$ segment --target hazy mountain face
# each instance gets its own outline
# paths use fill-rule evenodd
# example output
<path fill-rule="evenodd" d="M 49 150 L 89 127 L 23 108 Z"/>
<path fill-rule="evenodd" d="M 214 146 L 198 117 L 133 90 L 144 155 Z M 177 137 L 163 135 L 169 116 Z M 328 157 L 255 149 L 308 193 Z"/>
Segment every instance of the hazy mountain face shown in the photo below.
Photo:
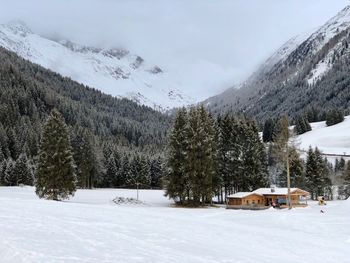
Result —
<path fill-rule="evenodd" d="M 15 52 L 22 57 L 45 67 L 86 85 L 93 87 L 111 95 L 128 98 L 137 102 L 154 108 L 160 110 L 165 110 L 174 107 L 190 104 L 194 102 L 188 95 L 181 91 L 181 86 L 166 72 L 161 67 L 149 63 L 145 58 L 131 53 L 125 49 L 119 48 L 105 49 L 79 45 L 67 40 L 53 39 L 48 39 L 33 33 L 26 25 L 20 22 L 12 22 L 0 26 L 0 45 L 7 49 Z"/>
<path fill-rule="evenodd" d="M 304 34 L 293 38 L 284 45 L 271 57 L 245 82 L 237 88 L 232 88 L 217 96 L 206 101 L 207 105 L 215 112 L 220 113 L 233 111 L 255 116 L 262 120 L 268 117 L 275 117 L 282 114 L 296 115 L 304 112 L 311 108 L 318 108 L 322 110 L 332 107 L 346 108 L 350 99 L 349 88 L 350 80 L 348 76 L 350 55 L 349 45 L 350 39 L 349 33 L 350 29 L 350 7 L 346 7 L 328 22 L 311 34 Z"/>
<path fill-rule="evenodd" d="M 22 19 L 34 33 L 46 39 L 65 40 L 87 47 L 100 48 L 107 50 L 116 48 L 126 50 L 132 55 L 142 57 L 147 69 L 157 66 L 165 73 L 157 75 L 157 84 L 147 78 L 146 83 L 170 91 L 171 95 L 179 93 L 198 102 L 217 94 L 245 79 L 254 69 L 291 36 L 320 25 L 344 6 L 347 0 L 283 0 L 249 0 L 222 0 L 218 1 L 206 0 L 175 1 L 169 0 L 117 0 L 63 0 L 57 1 L 35 0 L 1 0 L 0 23 L 4 24 L 13 19 Z M 133 97 L 141 101 L 149 99 L 154 100 L 143 92 L 139 95 L 135 90 L 131 90 Z M 112 85 L 107 86 L 103 81 L 104 91 L 116 88 Z M 118 84 L 119 89 L 127 88 L 126 81 L 122 81 L 123 85 Z M 73 68 L 73 73 L 68 75 L 74 77 L 80 74 Z M 61 59 L 56 64 L 65 66 Z M 181 100 L 178 95 L 170 100 Z M 138 86 L 144 86 L 137 81 Z"/>

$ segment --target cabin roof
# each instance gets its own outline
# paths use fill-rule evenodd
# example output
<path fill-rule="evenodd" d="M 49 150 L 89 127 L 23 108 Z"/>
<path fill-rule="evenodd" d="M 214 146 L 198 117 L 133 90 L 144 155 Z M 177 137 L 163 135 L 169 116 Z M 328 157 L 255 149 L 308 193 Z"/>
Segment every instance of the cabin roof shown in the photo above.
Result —
<path fill-rule="evenodd" d="M 263 195 L 258 193 L 252 192 L 237 192 L 237 193 L 229 195 L 229 196 L 226 197 L 229 198 L 242 198 L 252 195 L 256 195 L 263 196 Z"/>
<path fill-rule="evenodd" d="M 276 188 L 278 187 L 274 188 L 274 191 L 272 191 L 272 188 L 260 188 L 252 192 L 255 193 L 263 195 L 287 195 L 288 193 L 288 188 Z M 305 191 L 298 188 L 290 188 L 291 193 L 296 192 L 294 191 L 299 191 L 305 193 L 303 194 L 307 194 L 309 193 Z"/>

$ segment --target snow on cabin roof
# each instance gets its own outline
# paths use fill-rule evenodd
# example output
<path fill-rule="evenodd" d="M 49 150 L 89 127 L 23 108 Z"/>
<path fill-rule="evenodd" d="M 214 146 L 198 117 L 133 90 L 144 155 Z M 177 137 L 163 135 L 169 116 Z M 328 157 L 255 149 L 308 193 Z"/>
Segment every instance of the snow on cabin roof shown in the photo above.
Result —
<path fill-rule="evenodd" d="M 246 197 L 250 195 L 258 195 L 262 196 L 263 195 L 258 193 L 252 192 L 237 192 L 237 193 L 229 195 L 229 196 L 226 197 L 231 198 L 242 198 Z"/>
<path fill-rule="evenodd" d="M 252 192 L 255 193 L 263 195 L 287 195 L 288 193 L 288 188 L 277 188 L 277 187 L 275 188 L 260 188 Z M 298 190 L 304 192 L 306 192 L 298 188 L 290 188 L 291 193 L 292 192 Z M 272 189 L 273 189 L 275 190 L 273 191 Z"/>

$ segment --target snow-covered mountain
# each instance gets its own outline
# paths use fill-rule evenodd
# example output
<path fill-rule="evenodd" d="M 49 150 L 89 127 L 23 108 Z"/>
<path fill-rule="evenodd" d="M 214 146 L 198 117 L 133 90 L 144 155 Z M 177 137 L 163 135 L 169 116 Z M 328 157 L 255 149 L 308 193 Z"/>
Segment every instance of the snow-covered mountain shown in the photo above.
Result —
<path fill-rule="evenodd" d="M 182 86 L 163 69 L 159 66 L 148 63 L 146 59 L 135 54 L 131 54 L 128 50 L 118 48 L 108 49 L 99 48 L 80 45 L 67 40 L 54 40 L 43 37 L 34 33 L 22 22 L 15 21 L 7 24 L 0 25 L 0 45 L 28 60 L 84 84 L 102 91 L 103 92 L 115 96 L 128 98 L 137 102 L 162 111 L 175 107 L 191 104 L 194 101 L 181 90 Z"/>
<path fill-rule="evenodd" d="M 211 110 L 218 113 L 229 112 L 243 112 L 264 119 L 283 114 L 294 116 L 303 112 L 312 107 L 322 110 L 333 107 L 347 108 L 350 100 L 348 91 L 350 79 L 349 71 L 350 51 L 349 47 L 350 39 L 350 5 L 341 11 L 321 27 L 311 33 L 302 34 L 291 39 L 271 56 L 261 67 L 236 89 L 232 88 L 219 95 L 207 100 L 206 103 Z"/>

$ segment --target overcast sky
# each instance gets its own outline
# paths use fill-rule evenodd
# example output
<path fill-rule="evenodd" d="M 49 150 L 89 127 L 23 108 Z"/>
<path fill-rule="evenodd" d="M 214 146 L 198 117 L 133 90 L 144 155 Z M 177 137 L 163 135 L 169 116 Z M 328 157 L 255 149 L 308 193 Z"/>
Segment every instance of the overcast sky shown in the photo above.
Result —
<path fill-rule="evenodd" d="M 33 31 L 45 36 L 67 38 L 80 43 L 101 46 L 120 46 L 128 49 L 161 66 L 170 72 L 176 72 L 194 94 L 201 91 L 205 94 L 212 95 L 243 79 L 277 48 L 293 36 L 320 26 L 348 4 L 350 0 L 54 0 L 0 0 L 0 22 L 5 23 L 10 20 L 19 19 L 27 23 Z"/>

